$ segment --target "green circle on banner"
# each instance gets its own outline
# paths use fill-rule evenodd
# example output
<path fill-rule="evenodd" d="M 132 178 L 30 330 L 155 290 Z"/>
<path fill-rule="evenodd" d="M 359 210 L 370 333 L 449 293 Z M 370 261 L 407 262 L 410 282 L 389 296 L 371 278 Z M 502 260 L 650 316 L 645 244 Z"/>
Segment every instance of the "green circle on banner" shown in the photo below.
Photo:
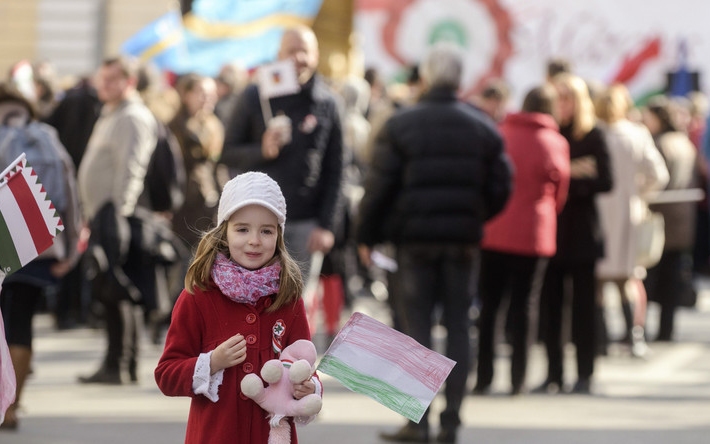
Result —
<path fill-rule="evenodd" d="M 458 44 L 462 47 L 467 47 L 468 36 L 464 27 L 458 22 L 451 20 L 443 20 L 433 25 L 429 37 L 429 45 L 442 41 L 446 41 Z"/>

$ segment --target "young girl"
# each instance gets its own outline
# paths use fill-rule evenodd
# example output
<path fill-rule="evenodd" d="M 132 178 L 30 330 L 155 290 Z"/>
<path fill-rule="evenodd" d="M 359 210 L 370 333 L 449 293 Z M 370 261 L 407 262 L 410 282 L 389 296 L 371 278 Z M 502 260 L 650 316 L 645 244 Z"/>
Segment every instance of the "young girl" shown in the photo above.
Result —
<path fill-rule="evenodd" d="M 184 290 L 176 302 L 163 354 L 154 373 L 159 389 L 167 396 L 188 396 L 192 397 L 185 443 L 267 443 L 269 432 L 267 413 L 240 392 L 240 382 L 246 374 L 260 371 L 264 362 L 276 358 L 283 348 L 299 339 L 311 339 L 301 296 L 303 284 L 298 266 L 286 251 L 283 236 L 286 211 L 285 199 L 277 183 L 263 173 L 251 172 L 239 175 L 226 184 L 219 202 L 216 228 L 206 233 L 198 245 L 194 259 L 187 272 Z M 311 393 L 322 394 L 321 382 L 315 377 L 294 387 L 294 396 L 297 400 Z M 291 420 L 291 443 L 297 443 L 295 426 Z M 306 422 L 313 418 L 297 418 Z"/>

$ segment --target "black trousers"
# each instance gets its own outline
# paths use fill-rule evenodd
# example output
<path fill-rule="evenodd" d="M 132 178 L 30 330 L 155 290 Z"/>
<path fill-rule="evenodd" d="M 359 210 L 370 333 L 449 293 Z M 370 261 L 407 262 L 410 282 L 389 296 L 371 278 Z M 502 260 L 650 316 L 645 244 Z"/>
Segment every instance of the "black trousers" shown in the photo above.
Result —
<path fill-rule="evenodd" d="M 136 365 L 139 351 L 139 333 L 142 323 L 142 308 L 129 298 L 125 290 L 113 279 L 106 273 L 100 273 L 92 283 L 92 291 L 97 301 L 101 303 L 104 316 L 107 341 L 106 353 L 102 367 L 109 371 L 118 371 L 122 368 L 129 368 Z"/>
<path fill-rule="evenodd" d="M 528 358 L 528 351 L 532 341 L 536 336 L 540 292 L 548 259 L 534 256 L 526 256 L 483 250 L 481 256 L 479 292 L 482 304 L 479 322 L 479 346 L 477 370 L 477 387 L 488 387 L 492 382 L 494 374 L 495 339 L 501 303 L 509 293 L 508 318 L 512 341 L 511 380 L 513 389 L 520 389 L 525 381 Z"/>
<path fill-rule="evenodd" d="M 590 379 L 594 371 L 594 363 L 597 339 L 596 328 L 596 292 L 595 263 L 564 263 L 558 260 L 552 260 L 548 265 L 544 280 L 541 299 L 541 310 L 546 310 L 546 320 L 544 340 L 548 359 L 548 381 L 553 381 L 561 385 L 563 381 L 563 342 L 562 333 L 564 307 L 568 299 L 571 303 L 571 323 L 572 341 L 576 348 L 577 373 L 579 379 Z M 565 298 L 568 293 L 571 299 Z"/>
<path fill-rule="evenodd" d="M 681 296 L 693 291 L 692 274 L 692 261 L 690 252 L 679 250 L 664 251 L 658 264 L 648 270 L 647 277 L 644 282 L 649 301 L 657 302 L 660 306 L 660 319 L 657 340 L 671 340 L 673 335 L 675 314 Z"/>
<path fill-rule="evenodd" d="M 447 332 L 445 355 L 456 362 L 445 383 L 446 406 L 440 417 L 440 424 L 444 427 L 457 427 L 460 423 L 459 411 L 466 392 L 466 385 L 469 369 L 469 310 L 471 303 L 470 282 L 474 275 L 474 267 L 478 259 L 478 248 L 472 245 L 450 244 L 410 244 L 397 246 L 397 255 L 399 267 L 397 274 L 397 292 L 395 303 L 403 331 L 425 347 L 432 348 L 431 331 L 437 307 L 442 309 L 442 322 Z M 417 426 L 428 428 L 428 411 Z"/>

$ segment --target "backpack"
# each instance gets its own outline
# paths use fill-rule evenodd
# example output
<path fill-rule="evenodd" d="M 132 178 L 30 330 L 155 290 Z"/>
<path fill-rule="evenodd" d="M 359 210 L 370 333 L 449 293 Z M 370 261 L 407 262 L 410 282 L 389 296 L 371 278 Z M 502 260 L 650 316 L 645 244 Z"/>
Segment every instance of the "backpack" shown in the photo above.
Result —
<path fill-rule="evenodd" d="M 61 153 L 65 150 L 59 139 L 55 129 L 48 125 L 37 121 L 32 121 L 25 125 L 17 127 L 4 125 L 0 125 L 0 166 L 4 167 L 10 164 L 24 152 L 28 163 L 36 172 L 40 181 L 47 193 L 48 197 L 60 213 L 67 209 L 69 202 L 65 174 L 67 174 Z"/>
<path fill-rule="evenodd" d="M 156 145 L 148 165 L 144 182 L 144 189 L 143 194 L 147 199 L 150 209 L 157 212 L 174 212 L 182 206 L 185 198 L 186 174 L 181 149 L 177 140 L 168 127 L 162 121 L 157 121 L 158 129 L 158 136 Z"/>

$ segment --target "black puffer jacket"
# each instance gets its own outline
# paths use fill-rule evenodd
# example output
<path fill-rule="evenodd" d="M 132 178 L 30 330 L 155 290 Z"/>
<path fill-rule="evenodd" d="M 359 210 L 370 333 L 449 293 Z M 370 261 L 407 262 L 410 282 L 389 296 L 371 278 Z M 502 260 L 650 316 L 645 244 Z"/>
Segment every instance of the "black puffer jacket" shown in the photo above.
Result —
<path fill-rule="evenodd" d="M 387 240 L 398 244 L 420 242 L 455 242 L 476 244 L 481 240 L 483 223 L 503 209 L 511 190 L 511 168 L 503 148 L 503 142 L 496 129 L 474 108 L 457 100 L 454 91 L 443 89 L 433 89 L 423 96 L 417 105 L 400 111 L 390 118 L 377 136 L 372 165 L 365 183 L 365 194 L 361 203 L 357 233 L 357 242 L 370 246 Z"/>

